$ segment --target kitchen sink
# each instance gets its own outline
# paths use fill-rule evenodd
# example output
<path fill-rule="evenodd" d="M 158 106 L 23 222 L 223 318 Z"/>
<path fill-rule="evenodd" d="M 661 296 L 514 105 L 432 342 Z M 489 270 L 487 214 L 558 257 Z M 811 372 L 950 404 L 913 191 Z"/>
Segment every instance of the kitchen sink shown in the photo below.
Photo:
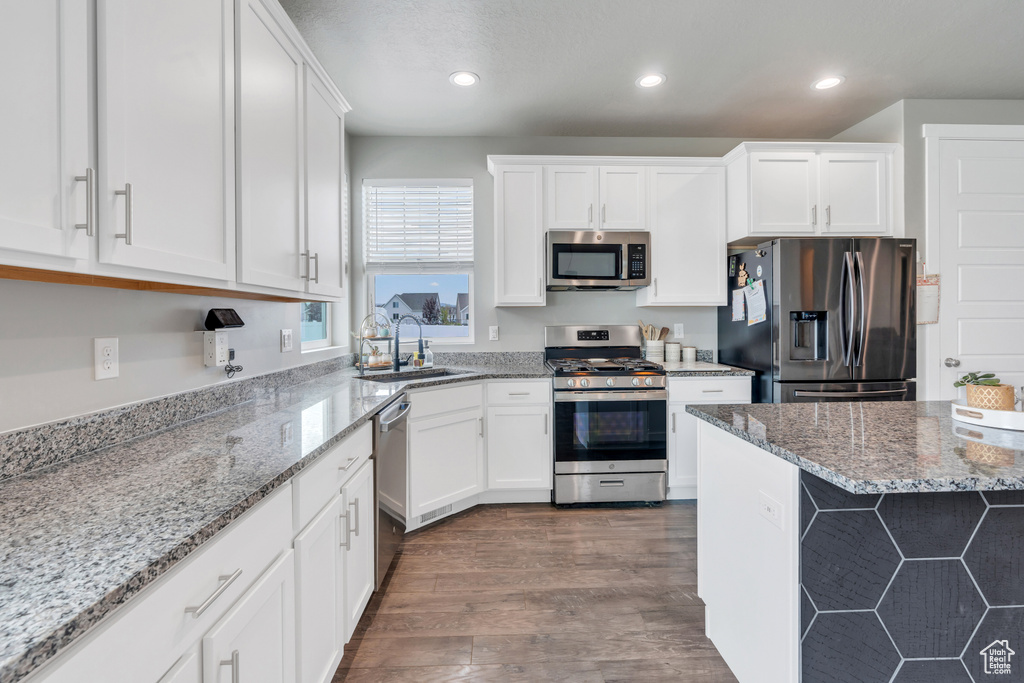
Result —
<path fill-rule="evenodd" d="M 425 370 L 414 370 L 402 371 L 397 373 L 391 372 L 379 374 L 357 376 L 360 379 L 379 382 L 409 381 L 468 375 L 467 371 L 460 371 L 445 369 L 427 369 Z"/>

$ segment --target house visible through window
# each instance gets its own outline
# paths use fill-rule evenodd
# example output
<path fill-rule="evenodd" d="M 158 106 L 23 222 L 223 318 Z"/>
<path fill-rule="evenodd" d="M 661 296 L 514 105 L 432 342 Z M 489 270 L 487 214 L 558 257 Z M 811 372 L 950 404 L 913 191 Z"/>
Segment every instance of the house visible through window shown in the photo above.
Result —
<path fill-rule="evenodd" d="M 363 180 L 366 267 L 374 310 L 390 312 L 390 321 L 397 321 L 408 315 L 423 323 L 423 337 L 453 341 L 472 341 L 472 330 L 469 321 L 472 298 L 473 238 L 473 194 L 471 180 L 407 180 Z M 401 336 L 405 339 L 416 338 L 420 328 L 410 318 L 402 322 Z"/>
<path fill-rule="evenodd" d="M 329 307 L 327 303 L 321 302 L 303 302 L 300 306 L 300 334 L 302 351 L 330 346 Z"/>

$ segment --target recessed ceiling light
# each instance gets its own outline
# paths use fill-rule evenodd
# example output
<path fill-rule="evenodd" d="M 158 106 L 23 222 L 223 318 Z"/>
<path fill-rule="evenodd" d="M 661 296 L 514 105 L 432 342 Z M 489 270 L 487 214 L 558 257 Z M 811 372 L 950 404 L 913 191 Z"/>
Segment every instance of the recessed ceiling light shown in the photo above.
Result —
<path fill-rule="evenodd" d="M 833 76 L 821 79 L 813 83 L 813 88 L 821 90 L 832 88 L 839 85 L 845 81 L 845 77 L 839 76 Z"/>
<path fill-rule="evenodd" d="M 457 71 L 450 75 L 449 79 L 452 84 L 459 86 L 466 87 L 474 85 L 480 80 L 478 75 L 474 73 L 466 71 Z"/>
<path fill-rule="evenodd" d="M 646 88 L 654 87 L 664 83 L 667 79 L 665 75 L 660 73 L 652 73 L 640 76 L 635 82 L 637 87 Z"/>

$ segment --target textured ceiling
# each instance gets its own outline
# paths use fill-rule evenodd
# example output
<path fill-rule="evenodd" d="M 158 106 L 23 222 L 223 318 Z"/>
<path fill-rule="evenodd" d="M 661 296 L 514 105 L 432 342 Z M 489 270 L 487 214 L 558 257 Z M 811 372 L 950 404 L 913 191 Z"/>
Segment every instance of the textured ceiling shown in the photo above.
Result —
<path fill-rule="evenodd" d="M 828 138 L 901 98 L 1024 99 L 1024 0 L 282 0 L 282 4 L 354 109 L 346 118 L 347 128 L 356 135 L 528 135 L 786 138 Z M 644 71 L 664 71 L 669 81 L 657 88 L 641 91 L 633 82 Z M 456 69 L 477 72 L 482 81 L 471 89 L 456 88 L 447 79 Z M 827 74 L 844 74 L 847 83 L 827 92 L 810 89 L 811 82 Z"/>

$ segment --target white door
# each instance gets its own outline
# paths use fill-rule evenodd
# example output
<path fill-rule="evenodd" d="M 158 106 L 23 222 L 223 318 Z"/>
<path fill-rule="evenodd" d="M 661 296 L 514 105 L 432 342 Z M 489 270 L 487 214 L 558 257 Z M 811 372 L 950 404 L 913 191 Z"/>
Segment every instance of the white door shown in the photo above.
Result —
<path fill-rule="evenodd" d="M 344 540 L 343 563 L 343 588 L 345 617 L 344 636 L 345 643 L 350 639 L 374 590 L 376 582 L 375 566 L 376 558 L 375 531 L 376 511 L 374 497 L 373 462 L 369 461 L 344 485 L 342 493 L 345 509 L 342 533 Z"/>
<path fill-rule="evenodd" d="M 960 375 L 972 371 L 994 372 L 1003 383 L 1024 387 L 1024 295 L 1020 286 L 1024 279 L 1024 140 L 939 140 L 938 223 L 929 225 L 929 240 L 939 239 L 941 284 L 938 356 L 928 360 L 938 367 L 939 388 L 930 387 L 929 394 L 944 399 L 955 398 L 958 391 L 951 385 Z M 946 358 L 959 360 L 959 367 L 945 367 Z"/>
<path fill-rule="evenodd" d="M 233 683 L 237 681 L 248 683 L 292 683 L 295 679 L 294 553 L 289 550 L 278 559 L 235 604 L 230 610 L 203 638 L 203 683 Z"/>
<path fill-rule="evenodd" d="M 302 207 L 302 178 L 303 64 L 301 55 L 259 0 L 242 0 L 239 10 L 239 182 L 240 255 L 239 280 L 245 283 L 305 292 L 305 236 Z"/>
<path fill-rule="evenodd" d="M 308 261 L 305 274 L 309 293 L 340 297 L 344 294 L 344 282 L 342 240 L 343 231 L 344 133 L 344 110 L 322 82 L 307 66 L 305 70 L 306 101 L 305 158 L 306 162 L 305 201 Z"/>
<path fill-rule="evenodd" d="M 487 408 L 487 489 L 551 489 L 553 471 L 550 429 L 550 408 L 545 406 L 516 406 Z"/>
<path fill-rule="evenodd" d="M 598 189 L 596 175 L 597 167 L 587 166 L 549 166 L 544 168 L 545 176 L 545 227 L 549 230 L 581 230 L 594 229 L 598 226 L 596 213 L 598 209 L 596 202 Z"/>
<path fill-rule="evenodd" d="M 344 521 L 342 514 L 342 496 L 338 495 L 294 540 L 297 597 L 296 604 L 296 648 L 297 680 L 301 683 L 322 683 L 330 680 L 344 642 L 344 609 L 342 587 L 341 525 Z"/>
<path fill-rule="evenodd" d="M 101 262 L 222 280 L 234 279 L 235 260 L 234 55 L 234 13 L 232 0 L 183 0 L 171 3 L 134 2 L 130 0 L 100 0 L 97 4 L 98 124 L 99 136 L 99 258 Z"/>
<path fill-rule="evenodd" d="M 545 260 L 546 243 L 542 217 L 543 207 L 543 168 L 538 166 L 495 167 L 494 175 L 495 187 L 495 306 L 544 306 L 546 301 Z"/>
<path fill-rule="evenodd" d="M 646 215 L 646 187 L 647 169 L 643 167 L 624 167 L 600 167 L 599 172 L 599 190 L 600 206 L 594 210 L 598 213 L 598 225 L 600 230 L 647 230 Z"/>
<path fill-rule="evenodd" d="M 821 200 L 824 210 L 822 229 L 825 233 L 857 236 L 891 234 L 892 230 L 889 214 L 887 167 L 888 154 L 881 152 L 871 153 L 822 153 L 819 158 L 821 190 Z"/>
<path fill-rule="evenodd" d="M 750 156 L 751 232 L 757 234 L 814 234 L 821 218 L 818 203 L 818 158 L 815 152 L 752 152 Z"/>
<path fill-rule="evenodd" d="M 638 290 L 637 305 L 725 305 L 726 298 L 725 262 L 726 258 L 725 169 L 720 167 L 698 168 L 656 167 L 649 170 L 651 246 L 650 258 L 651 286 Z"/>
<path fill-rule="evenodd" d="M 86 183 L 75 180 L 96 169 L 90 161 L 89 65 L 88 52 L 89 40 L 88 9 L 86 2 L 34 1 L 4 3 L 0 23 L 0 89 L 6 102 L 0 109 L 0 148 L 4 158 L 0 166 L 0 248 L 51 255 L 87 258 L 88 251 Z M 88 226 L 94 233 L 95 215 L 89 217 Z"/>
<path fill-rule="evenodd" d="M 483 485 L 482 469 L 483 413 L 481 409 L 476 408 L 442 416 L 409 421 L 409 476 L 410 516 L 416 517 L 479 493 Z"/>

